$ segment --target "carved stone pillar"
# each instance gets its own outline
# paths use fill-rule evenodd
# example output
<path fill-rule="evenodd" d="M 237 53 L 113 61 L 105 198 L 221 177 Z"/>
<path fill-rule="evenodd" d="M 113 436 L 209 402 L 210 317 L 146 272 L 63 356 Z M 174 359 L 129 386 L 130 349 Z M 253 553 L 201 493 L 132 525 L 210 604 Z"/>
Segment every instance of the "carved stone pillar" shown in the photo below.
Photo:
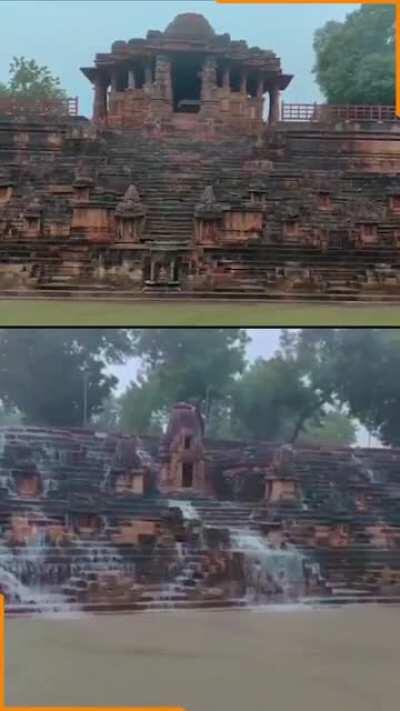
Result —
<path fill-rule="evenodd" d="M 280 108 L 279 97 L 280 93 L 278 87 L 273 87 L 269 92 L 270 100 L 270 104 L 268 122 L 269 124 L 273 124 L 279 122 L 280 118 Z"/>
<path fill-rule="evenodd" d="M 133 68 L 130 68 L 128 72 L 128 89 L 136 89 L 135 72 Z"/>
<path fill-rule="evenodd" d="M 214 95 L 217 84 L 217 63 L 215 57 L 207 57 L 204 63 L 202 73 L 202 82 L 201 97 L 202 101 L 206 101 L 214 99 Z"/>
<path fill-rule="evenodd" d="M 240 93 L 243 94 L 247 94 L 247 81 L 248 73 L 246 69 L 243 69 L 241 74 Z"/>
<path fill-rule="evenodd" d="M 102 75 L 98 74 L 97 75 L 95 80 L 94 91 L 93 121 L 105 119 L 107 115 L 107 83 L 105 79 Z"/>
<path fill-rule="evenodd" d="M 230 67 L 226 67 L 224 70 L 223 77 L 223 87 L 225 90 L 229 90 L 230 88 Z"/>
<path fill-rule="evenodd" d="M 155 82 L 157 89 L 158 97 L 172 102 L 172 88 L 171 67 L 171 63 L 169 57 L 165 55 L 158 55 L 156 59 Z"/>
<path fill-rule="evenodd" d="M 118 90 L 118 71 L 117 69 L 113 69 L 111 75 L 111 88 L 112 92 L 117 92 Z"/>
<path fill-rule="evenodd" d="M 150 62 L 147 62 L 145 66 L 145 86 L 147 87 L 151 87 L 152 83 L 152 70 Z"/>

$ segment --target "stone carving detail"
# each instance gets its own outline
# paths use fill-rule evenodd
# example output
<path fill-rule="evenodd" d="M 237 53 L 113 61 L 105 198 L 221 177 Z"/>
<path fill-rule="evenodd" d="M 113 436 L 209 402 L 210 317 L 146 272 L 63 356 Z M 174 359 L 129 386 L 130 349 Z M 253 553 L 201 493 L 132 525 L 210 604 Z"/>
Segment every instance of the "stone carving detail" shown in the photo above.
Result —
<path fill-rule="evenodd" d="M 206 101 L 214 99 L 215 95 L 215 91 L 217 86 L 217 63 L 215 57 L 208 57 L 205 62 L 203 66 L 202 73 L 202 100 Z"/>
<path fill-rule="evenodd" d="M 209 185 L 204 190 L 195 208 L 195 239 L 198 244 L 207 243 L 217 243 L 222 236 L 222 221 L 224 213 L 228 208 L 228 206 L 218 202 L 215 195 L 213 187 Z"/>
<path fill-rule="evenodd" d="M 138 242 L 143 237 L 145 228 L 145 222 L 147 210 L 142 201 L 135 185 L 131 184 L 127 190 L 123 198 L 116 208 L 115 215 L 117 226 L 117 230 L 118 240 L 124 242 Z"/>
<path fill-rule="evenodd" d="M 160 98 L 170 102 L 172 99 L 171 70 L 171 63 L 167 56 L 162 55 L 158 55 L 156 59 L 155 82 L 156 91 Z"/>
<path fill-rule="evenodd" d="M 24 217 L 26 226 L 25 231 L 26 236 L 34 238 L 41 236 L 41 229 L 42 205 L 41 201 L 38 197 L 34 197 L 29 204 L 24 212 Z"/>
<path fill-rule="evenodd" d="M 195 216 L 204 219 L 219 219 L 226 208 L 227 207 L 217 201 L 213 187 L 209 184 L 204 190 L 195 208 Z"/>

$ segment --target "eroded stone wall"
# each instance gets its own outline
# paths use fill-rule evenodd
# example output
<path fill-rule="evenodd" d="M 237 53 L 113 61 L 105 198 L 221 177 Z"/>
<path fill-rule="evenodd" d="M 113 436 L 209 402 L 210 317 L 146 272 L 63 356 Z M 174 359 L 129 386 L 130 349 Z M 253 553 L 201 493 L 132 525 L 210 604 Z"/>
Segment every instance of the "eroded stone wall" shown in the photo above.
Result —
<path fill-rule="evenodd" d="M 162 289 L 189 295 L 233 294 L 258 298 L 297 296 L 302 298 L 353 299 L 397 298 L 399 291 L 398 255 L 400 247 L 400 191 L 397 183 L 399 135 L 396 124 L 356 126 L 278 125 L 257 140 L 247 136 L 232 140 L 215 134 L 193 140 L 191 132 L 178 137 L 172 129 L 157 136 L 146 130 L 116 132 L 96 130 L 88 121 L 72 120 L 63 124 L 8 123 L 0 125 L 0 289 L 17 292 L 31 290 L 80 292 L 95 289 L 157 295 Z"/>
<path fill-rule="evenodd" d="M 44 609 L 143 609 L 155 607 L 230 606 L 318 599 L 332 604 L 352 600 L 398 600 L 400 595 L 399 451 L 387 449 L 299 449 L 262 443 L 208 441 L 203 438 L 201 420 L 194 410 L 182 404 L 174 410 L 167 433 L 162 439 L 104 435 L 93 432 L 10 427 L 1 429 L 0 479 L 1 497 L 0 585 L 11 613 Z M 188 438 L 193 438 L 197 455 L 201 453 L 202 477 L 197 481 L 195 469 L 191 487 L 184 486 L 176 467 L 176 453 L 194 453 Z"/>

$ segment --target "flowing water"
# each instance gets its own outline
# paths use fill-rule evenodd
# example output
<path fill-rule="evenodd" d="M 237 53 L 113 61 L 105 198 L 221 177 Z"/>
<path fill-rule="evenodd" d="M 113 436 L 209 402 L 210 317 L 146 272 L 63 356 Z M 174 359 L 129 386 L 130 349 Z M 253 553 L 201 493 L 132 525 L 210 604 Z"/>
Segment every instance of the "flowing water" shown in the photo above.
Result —
<path fill-rule="evenodd" d="M 251 530 L 230 528 L 230 537 L 232 550 L 242 551 L 245 556 L 245 568 L 250 600 L 256 601 L 269 594 L 280 593 L 287 599 L 299 597 L 304 593 L 304 565 L 305 557 L 294 548 L 280 549 L 275 549 L 259 534 Z"/>

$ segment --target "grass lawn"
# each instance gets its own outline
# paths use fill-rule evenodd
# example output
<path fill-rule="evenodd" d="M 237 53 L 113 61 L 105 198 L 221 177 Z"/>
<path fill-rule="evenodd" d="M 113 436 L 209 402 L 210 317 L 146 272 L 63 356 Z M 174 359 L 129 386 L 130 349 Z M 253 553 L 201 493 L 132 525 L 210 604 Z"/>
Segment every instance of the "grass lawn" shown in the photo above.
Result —
<path fill-rule="evenodd" d="M 177 326 L 330 326 L 400 326 L 400 305 L 364 305 L 261 303 L 205 303 L 191 302 L 187 304 L 173 302 L 121 303 L 10 300 L 0 301 L 0 326 Z"/>

